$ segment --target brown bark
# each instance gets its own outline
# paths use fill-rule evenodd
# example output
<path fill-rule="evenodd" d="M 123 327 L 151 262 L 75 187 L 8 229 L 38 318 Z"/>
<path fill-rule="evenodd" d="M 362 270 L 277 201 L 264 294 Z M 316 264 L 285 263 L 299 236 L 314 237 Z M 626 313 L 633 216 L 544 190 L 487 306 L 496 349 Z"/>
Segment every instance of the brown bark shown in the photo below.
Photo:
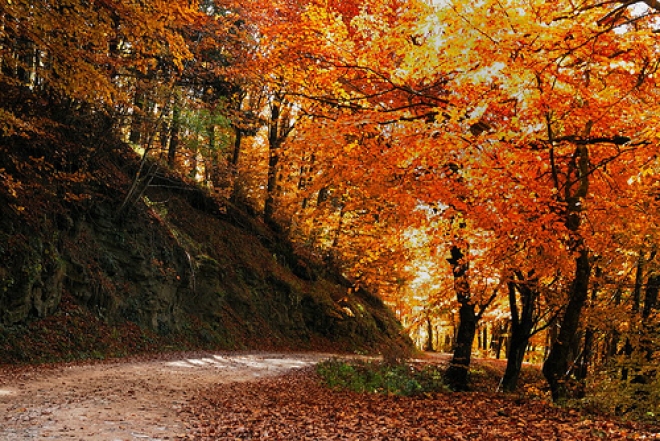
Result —
<path fill-rule="evenodd" d="M 569 298 L 557 338 L 553 343 L 548 357 L 543 367 L 543 373 L 550 386 L 552 397 L 555 402 L 568 398 L 570 394 L 570 389 L 568 384 L 568 377 L 571 349 L 574 345 L 577 338 L 582 310 L 588 298 L 588 290 L 591 271 L 588 251 L 584 248 L 579 251 L 576 261 L 576 273 L 569 294 Z"/>
<path fill-rule="evenodd" d="M 570 250 L 577 253 L 575 274 L 568 295 L 568 301 L 559 328 L 559 333 L 551 346 L 549 355 L 543 366 L 543 373 L 550 386 L 552 397 L 555 402 L 568 398 L 571 391 L 568 384 L 570 369 L 572 350 L 576 347 L 580 325 L 582 310 L 588 298 L 589 283 L 591 274 L 590 254 L 580 234 L 581 216 L 584 200 L 588 194 L 590 169 L 588 145 L 581 143 L 577 143 L 573 156 L 568 164 L 567 169 L 563 200 L 566 204 L 565 213 L 565 225 L 572 237 L 569 243 Z M 553 175 L 557 186 L 559 173 L 553 160 Z M 550 140 L 553 134 L 549 128 Z"/>
<path fill-rule="evenodd" d="M 471 359 L 471 352 L 475 337 L 478 318 L 475 310 L 475 306 L 471 301 L 471 295 L 467 272 L 469 268 L 469 263 L 465 261 L 463 251 L 454 245 L 451 249 L 451 256 L 448 260 L 452 268 L 457 299 L 460 305 L 459 312 L 459 323 L 454 346 L 454 353 L 449 367 L 445 375 L 446 381 L 453 390 L 458 391 L 468 390 L 468 378 Z"/>
<path fill-rule="evenodd" d="M 509 298 L 511 317 L 511 335 L 508 348 L 507 357 L 507 364 L 504 376 L 502 382 L 502 387 L 505 392 L 512 392 L 516 389 L 525 353 L 536 322 L 534 314 L 537 299 L 539 295 L 536 283 L 536 279 L 523 280 L 522 274 L 518 274 L 518 281 L 512 281 L 508 283 L 509 293 Z M 518 307 L 517 292 L 520 296 L 520 311 Z"/>
<path fill-rule="evenodd" d="M 268 138 L 269 152 L 268 165 L 267 192 L 264 210 L 264 218 L 267 223 L 273 223 L 274 207 L 275 191 L 277 180 L 277 166 L 279 162 L 279 150 L 280 144 L 279 131 L 280 121 L 281 103 L 279 99 L 275 98 L 271 108 L 271 114 Z"/>
<path fill-rule="evenodd" d="M 180 109 L 176 104 L 173 110 L 172 123 L 170 131 L 170 140 L 168 152 L 168 165 L 172 168 L 174 168 L 177 151 L 179 143 L 180 121 Z"/>
<path fill-rule="evenodd" d="M 431 319 L 429 315 L 426 316 L 427 334 L 427 339 L 426 343 L 425 348 L 426 351 L 430 352 L 434 351 L 434 347 L 433 343 L 434 337 L 434 331 Z"/>

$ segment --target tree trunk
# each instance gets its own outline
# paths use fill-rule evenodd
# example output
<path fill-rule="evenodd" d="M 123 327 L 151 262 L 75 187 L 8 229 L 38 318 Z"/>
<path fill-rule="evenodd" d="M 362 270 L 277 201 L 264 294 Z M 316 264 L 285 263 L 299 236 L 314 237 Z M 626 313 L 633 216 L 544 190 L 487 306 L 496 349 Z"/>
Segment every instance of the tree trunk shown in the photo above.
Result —
<path fill-rule="evenodd" d="M 340 254 L 338 250 L 340 240 L 342 237 L 342 233 L 344 225 L 344 221 L 346 213 L 345 206 L 347 205 L 343 202 L 340 209 L 338 223 L 336 228 L 335 233 L 331 247 L 332 252 L 336 255 Z"/>
<path fill-rule="evenodd" d="M 140 144 L 142 137 L 142 121 L 143 117 L 142 112 L 145 100 L 144 94 L 138 91 L 135 95 L 134 100 L 132 112 L 131 124 L 129 137 L 129 141 L 134 144 Z"/>
<path fill-rule="evenodd" d="M 231 192 L 231 201 L 234 203 L 238 202 L 241 188 L 239 184 L 238 173 L 238 165 L 241 151 L 242 141 L 244 133 L 240 127 L 234 125 L 234 135 L 235 133 L 233 150 L 231 160 L 231 170 L 233 174 L 234 178 L 232 184 L 233 186 Z"/>
<path fill-rule="evenodd" d="M 619 332 L 616 328 L 617 327 L 613 327 L 608 333 L 604 350 L 604 358 L 611 358 L 617 356 L 619 343 L 621 336 Z M 622 298 L 622 292 L 621 288 L 616 288 L 613 298 L 613 304 L 616 308 L 621 304 Z"/>
<path fill-rule="evenodd" d="M 643 282 L 644 268 L 644 252 L 640 250 L 636 267 L 636 273 L 632 299 L 632 313 L 638 313 L 640 309 L 641 303 L 641 295 Z"/>
<path fill-rule="evenodd" d="M 446 373 L 446 381 L 454 391 L 468 391 L 468 378 L 472 347 L 475 337 L 478 317 L 475 311 L 475 306 L 471 301 L 470 289 L 467 272 L 470 264 L 464 260 L 464 255 L 460 247 L 454 246 L 451 249 L 451 256 L 448 260 L 452 268 L 454 280 L 454 286 L 460 306 L 459 311 L 459 323 L 454 348 L 454 354 L 450 365 Z"/>
<path fill-rule="evenodd" d="M 508 329 L 508 321 L 503 324 L 498 322 L 495 332 L 493 334 L 493 342 L 495 354 L 495 358 L 499 360 L 501 357 L 501 352 L 505 341 L 506 335 L 505 335 Z"/>
<path fill-rule="evenodd" d="M 168 164 L 171 168 L 175 168 L 175 161 L 178 147 L 179 143 L 180 121 L 180 110 L 179 106 L 175 103 L 173 110 L 172 119 L 172 123 L 170 133 L 170 142 L 168 152 Z"/>
<path fill-rule="evenodd" d="M 588 325 L 585 330 L 583 346 L 576 373 L 576 378 L 581 385 L 584 385 L 590 369 L 591 364 L 594 362 L 595 331 L 592 325 Z M 597 282 L 593 287 L 591 293 L 591 302 L 596 302 L 598 297 L 599 287 Z M 599 280 L 602 276 L 602 269 L 600 266 L 596 266 L 594 270 L 594 276 Z M 582 387 L 579 394 L 580 394 L 579 398 L 583 398 L 585 393 L 584 387 Z"/>
<path fill-rule="evenodd" d="M 434 350 L 433 343 L 434 333 L 432 323 L 430 316 L 426 315 L 427 333 L 427 340 L 425 348 L 426 351 L 431 352 Z"/>
<path fill-rule="evenodd" d="M 239 156 L 240 158 L 241 147 L 243 135 L 243 131 L 239 128 L 235 126 L 234 131 L 235 132 L 234 145 L 231 163 L 234 168 L 238 167 Z"/>
<path fill-rule="evenodd" d="M 658 294 L 660 290 L 660 275 L 653 274 L 648 277 L 648 280 L 646 285 L 645 302 L 644 300 L 643 317 L 645 321 L 646 321 L 654 310 L 657 308 L 658 298 Z"/>
<path fill-rule="evenodd" d="M 552 345 L 548 357 L 543 366 L 543 373 L 550 386 L 552 397 L 555 402 L 566 399 L 571 395 L 567 384 L 569 370 L 571 349 L 577 337 L 582 309 L 588 298 L 588 289 L 591 270 L 588 251 L 582 247 L 576 260 L 576 273 L 569 294 L 569 300 L 562 320 L 557 338 Z"/>
<path fill-rule="evenodd" d="M 279 161 L 279 148 L 281 143 L 280 134 L 280 120 L 281 104 L 278 98 L 274 102 L 271 106 L 271 119 L 268 138 L 269 148 L 268 173 L 266 194 L 266 199 L 264 209 L 264 219 L 267 224 L 274 225 L 275 194 L 277 183 L 277 168 Z"/>
<path fill-rule="evenodd" d="M 33 86 L 33 74 L 36 68 L 36 49 L 34 43 L 26 39 L 20 39 L 22 43 L 20 52 L 18 52 L 18 58 L 20 61 L 17 66 L 17 73 L 18 79 L 22 82 L 24 86 Z"/>
<path fill-rule="evenodd" d="M 312 181 L 313 177 L 312 178 L 315 162 L 315 156 L 313 152 L 311 155 L 303 154 L 301 158 L 302 163 L 300 167 L 299 174 L 299 178 L 297 187 L 298 191 L 303 192 Z M 309 197 L 303 197 L 301 204 L 301 208 L 304 209 L 308 207 L 309 201 Z"/>
<path fill-rule="evenodd" d="M 505 392 L 512 392 L 516 389 L 524 357 L 535 323 L 535 319 L 534 314 L 538 292 L 535 279 L 525 281 L 520 273 L 519 276 L 520 282 L 508 282 L 512 329 L 508 348 L 506 369 L 502 382 L 502 387 Z M 520 295 L 521 311 L 518 310 L 518 304 L 516 296 L 517 291 Z"/>
<path fill-rule="evenodd" d="M 584 398 L 585 394 L 584 384 L 587 377 L 592 360 L 593 355 L 594 337 L 594 332 L 593 328 L 589 327 L 585 331 L 585 333 L 582 352 L 579 360 L 575 375 L 580 387 L 578 391 L 578 398 Z"/>
<path fill-rule="evenodd" d="M 168 124 L 164 121 L 163 121 L 160 128 L 158 132 L 158 138 L 160 145 L 158 156 L 159 160 L 163 160 L 163 157 L 168 150 L 168 146 L 170 135 L 170 128 Z"/>
<path fill-rule="evenodd" d="M 529 340 L 529 336 L 526 336 L 521 333 L 512 336 L 509 342 L 509 345 L 507 357 L 507 364 L 504 376 L 502 382 L 502 390 L 505 392 L 513 392 L 516 390 L 524 357 Z"/>
<path fill-rule="evenodd" d="M 634 288 L 632 298 L 632 311 L 633 322 L 637 323 L 639 318 L 639 314 L 641 307 L 641 294 L 644 276 L 643 265 L 644 256 L 643 251 L 639 251 Z M 626 342 L 623 348 L 623 353 L 627 358 L 631 358 L 634 352 L 638 349 L 636 341 L 634 346 L 630 337 L 626 337 Z M 624 366 L 621 373 L 621 377 L 625 382 L 629 377 L 629 368 Z M 635 329 L 633 327 L 633 332 L 635 333 L 639 332 L 639 328 Z"/>
<path fill-rule="evenodd" d="M 559 328 L 559 332 L 550 349 L 550 353 L 543 366 L 543 373 L 550 386 L 553 401 L 564 400 L 570 396 L 570 389 L 567 384 L 569 377 L 571 352 L 576 346 L 582 310 L 588 298 L 589 283 L 591 271 L 589 252 L 579 232 L 582 218 L 581 213 L 584 206 L 583 201 L 588 196 L 590 169 L 589 150 L 587 145 L 576 145 L 573 155 L 567 166 L 563 200 L 566 204 L 565 219 L 565 226 L 573 234 L 569 244 L 570 251 L 578 253 L 574 278 L 568 294 L 568 302 Z M 560 190 L 557 179 L 558 173 L 553 160 L 553 173 L 555 177 L 556 190 Z M 586 125 L 585 132 L 589 131 L 591 125 Z M 548 127 L 549 132 L 552 139 L 552 129 Z"/>
<path fill-rule="evenodd" d="M 660 276 L 653 274 L 648 277 L 645 295 L 644 307 L 642 312 L 643 334 L 640 343 L 641 349 L 645 354 L 646 362 L 652 362 L 655 351 L 658 345 L 657 341 L 657 337 L 659 329 L 657 324 L 652 320 L 649 319 L 653 312 L 657 309 L 658 295 L 660 288 Z"/>
<path fill-rule="evenodd" d="M 459 391 L 468 391 L 468 378 L 472 346 L 474 342 L 476 332 L 477 318 L 474 305 L 467 301 L 461 303 L 459 311 L 460 321 L 454 347 L 453 357 L 450 365 L 446 373 L 446 379 L 452 390 Z"/>

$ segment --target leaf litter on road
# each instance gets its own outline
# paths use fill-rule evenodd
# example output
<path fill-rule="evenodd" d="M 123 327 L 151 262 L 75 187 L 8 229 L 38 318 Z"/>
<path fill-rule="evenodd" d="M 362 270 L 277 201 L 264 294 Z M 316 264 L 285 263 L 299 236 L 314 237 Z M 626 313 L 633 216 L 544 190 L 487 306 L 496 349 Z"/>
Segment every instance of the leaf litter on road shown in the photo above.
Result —
<path fill-rule="evenodd" d="M 559 408 L 541 400 L 513 398 L 502 394 L 478 392 L 468 393 L 438 393 L 412 397 L 404 397 L 331 390 L 323 386 L 314 370 L 306 367 L 280 377 L 264 379 L 255 382 L 225 384 L 203 390 L 181 411 L 189 421 L 189 437 L 197 441 L 270 439 L 275 440 L 447 440 L 451 441 L 474 440 L 625 440 L 660 439 L 660 435 L 638 424 L 611 421 L 586 415 L 578 411 Z"/>

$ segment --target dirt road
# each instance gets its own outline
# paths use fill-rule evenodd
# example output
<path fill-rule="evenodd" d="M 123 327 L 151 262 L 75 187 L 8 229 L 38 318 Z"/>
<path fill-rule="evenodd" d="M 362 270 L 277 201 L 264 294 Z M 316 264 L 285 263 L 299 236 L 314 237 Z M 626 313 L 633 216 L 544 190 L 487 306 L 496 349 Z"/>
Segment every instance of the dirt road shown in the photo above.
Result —
<path fill-rule="evenodd" d="M 17 372 L 7 372 L 0 369 L 0 441 L 48 440 L 123 441 L 141 440 L 145 441 L 186 439 L 187 427 L 178 412 L 195 393 L 197 389 L 230 382 L 245 381 L 281 374 L 292 369 L 308 366 L 328 356 L 320 354 L 232 353 L 174 354 L 156 360 L 138 361 L 133 360 L 79 365 L 61 365 L 45 368 L 30 368 Z"/>

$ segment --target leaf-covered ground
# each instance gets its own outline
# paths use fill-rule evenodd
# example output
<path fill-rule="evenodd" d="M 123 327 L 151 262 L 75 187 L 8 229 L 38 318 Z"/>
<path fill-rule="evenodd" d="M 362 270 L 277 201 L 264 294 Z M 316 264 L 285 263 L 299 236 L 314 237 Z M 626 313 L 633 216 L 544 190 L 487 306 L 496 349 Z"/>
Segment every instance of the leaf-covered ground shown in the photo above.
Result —
<path fill-rule="evenodd" d="M 508 397 L 494 393 L 477 392 L 467 393 L 445 393 L 414 397 L 402 397 L 354 393 L 330 390 L 324 387 L 313 369 L 297 370 L 282 377 L 267 379 L 256 382 L 227 384 L 201 392 L 183 411 L 189 424 L 189 438 L 196 440 L 251 440 L 262 439 L 285 440 L 542 440 L 589 440 L 660 439 L 660 433 L 654 433 L 652 428 L 630 423 L 616 422 L 549 405 L 546 401 Z"/>

